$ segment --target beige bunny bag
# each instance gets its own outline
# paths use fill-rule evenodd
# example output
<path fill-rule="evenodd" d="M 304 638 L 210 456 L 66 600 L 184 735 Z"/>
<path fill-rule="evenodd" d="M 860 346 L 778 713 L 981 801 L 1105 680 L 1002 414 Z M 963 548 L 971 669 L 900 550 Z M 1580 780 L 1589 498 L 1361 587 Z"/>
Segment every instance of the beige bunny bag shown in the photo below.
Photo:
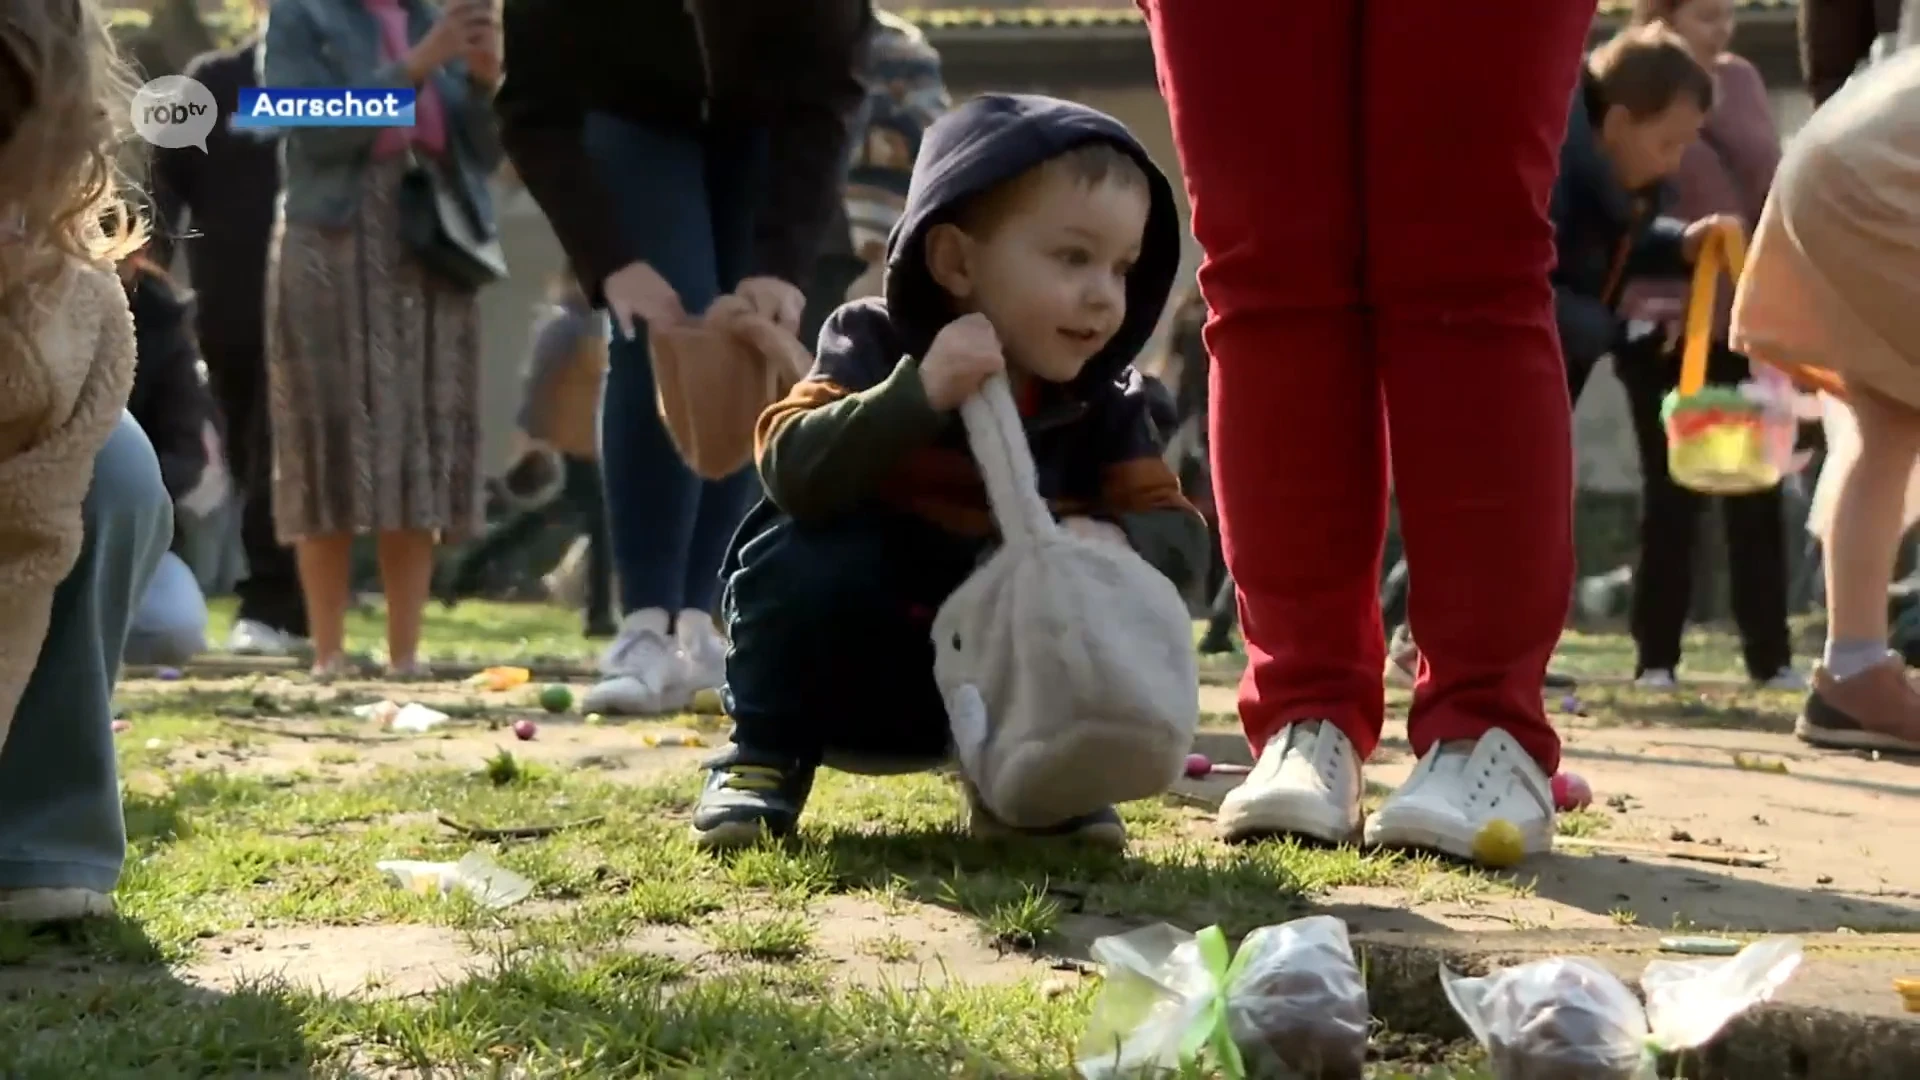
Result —
<path fill-rule="evenodd" d="M 1161 795 L 1180 777 L 1198 722 L 1197 664 L 1187 606 L 1172 583 L 1127 546 L 1075 536 L 1057 524 L 1038 492 L 1034 462 L 1007 381 L 997 376 L 961 407 L 961 413 L 1003 543 L 944 603 L 934 619 L 935 678 L 945 698 L 960 768 L 994 816 L 1015 827 L 1043 828 L 1118 802 Z"/>
<path fill-rule="evenodd" d="M 727 477 L 749 463 L 753 455 L 755 425 L 762 411 L 780 398 L 807 372 L 813 357 L 794 335 L 725 298 L 715 303 L 702 322 L 649 330 L 659 412 L 680 456 L 696 474 L 711 481 Z"/>

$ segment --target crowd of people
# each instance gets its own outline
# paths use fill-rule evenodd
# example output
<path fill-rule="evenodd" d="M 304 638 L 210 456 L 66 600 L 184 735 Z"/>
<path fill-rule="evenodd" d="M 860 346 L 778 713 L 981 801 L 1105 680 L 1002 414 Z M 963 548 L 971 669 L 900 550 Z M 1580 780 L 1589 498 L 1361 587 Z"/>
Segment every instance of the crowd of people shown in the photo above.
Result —
<path fill-rule="evenodd" d="M 149 215 L 130 211 L 114 167 L 131 83 L 92 0 L 42 0 L 0 15 L 0 333 L 9 351 L 0 419 L 0 574 L 18 601 L 0 645 L 0 918 L 44 920 L 106 911 L 124 847 L 109 721 L 120 662 L 180 664 L 205 647 L 206 593 L 237 587 L 234 652 L 309 653 L 317 678 L 346 670 L 353 541 L 372 536 L 386 605 L 388 673 L 425 677 L 421 624 L 440 546 L 486 535 L 453 570 L 448 596 L 555 511 L 569 515 L 588 546 L 584 631 L 611 637 L 587 710 L 658 714 L 718 688 L 736 727 L 693 813 L 698 839 L 720 847 L 794 829 L 820 767 L 928 768 L 947 756 L 949 708 L 933 678 L 932 616 L 993 543 L 991 508 L 955 410 L 991 379 L 1007 378 L 1027 430 L 1040 497 L 1085 542 L 1122 545 L 1214 610 L 1207 648 L 1245 639 L 1239 715 L 1259 762 L 1219 811 L 1229 839 L 1284 835 L 1470 854 L 1483 824 L 1512 822 L 1530 853 L 1551 847 L 1559 740 L 1541 702 L 1573 579 L 1571 406 L 1603 356 L 1626 384 L 1646 481 L 1632 625 L 1643 685 L 1675 685 L 1701 498 L 1668 473 L 1660 403 L 1675 386 L 1685 281 L 1711 235 L 1753 232 L 1747 273 L 1712 313 L 1710 379 L 1737 385 L 1762 362 L 1823 393 L 1828 637 L 1798 730 L 1817 746 L 1920 751 L 1920 695 L 1887 645 L 1886 591 L 1899 539 L 1920 512 L 1920 343 L 1910 322 L 1920 222 L 1920 12 L 1806 9 L 1810 85 L 1822 107 L 1783 158 L 1759 74 L 1732 53 L 1729 0 L 1643 0 L 1626 30 L 1587 55 L 1590 9 L 1511 0 L 1467 39 L 1453 13 L 1300 0 L 1281 18 L 1245 7 L 1143 3 L 1204 264 L 1173 316 L 1171 389 L 1141 371 L 1176 284 L 1183 237 L 1169 177 L 1117 120 L 1058 98 L 988 93 L 953 108 L 923 36 L 864 0 L 767 0 L 716 18 L 706 7 L 476 0 L 271 0 L 260 35 L 187 66 L 229 114 L 244 87 L 413 86 L 419 95 L 411 129 L 297 128 L 265 137 L 221 123 L 201 150 L 155 152 Z M 760 415 L 750 466 L 718 479 L 693 472 L 659 411 L 650 332 L 697 324 L 716 304 L 817 344 L 812 370 Z M 498 486 L 520 513 L 488 531 L 480 423 L 479 290 L 500 276 L 490 183 L 505 162 L 545 213 L 569 262 L 534 330 L 518 459 Z M 1735 610 L 1753 680 L 1793 690 L 1782 500 L 1777 488 L 1726 500 Z M 1361 773 L 1384 724 L 1383 672 L 1411 684 L 1412 777 L 1363 822 Z M 1378 590 L 1391 495 L 1404 537 L 1407 643 L 1391 650 Z M 1011 829 L 973 800 L 971 827 L 1125 842 L 1111 807 L 1036 830 Z M 1442 85 L 1472 125 L 1433 125 L 1430 91 Z M 1250 140 L 1247 110 L 1293 118 Z"/>

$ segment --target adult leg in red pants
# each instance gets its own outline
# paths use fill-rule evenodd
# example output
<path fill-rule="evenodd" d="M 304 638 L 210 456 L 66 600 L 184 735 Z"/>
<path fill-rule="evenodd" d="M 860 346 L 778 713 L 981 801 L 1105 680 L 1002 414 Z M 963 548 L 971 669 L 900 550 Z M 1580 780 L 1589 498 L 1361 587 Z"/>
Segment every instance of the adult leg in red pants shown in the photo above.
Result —
<path fill-rule="evenodd" d="M 1546 209 L 1591 8 L 1574 0 L 1490 0 L 1464 19 L 1443 7 L 1364 0 L 1294 0 L 1287 4 L 1146 2 L 1204 264 L 1199 283 L 1212 311 L 1214 474 L 1226 554 L 1240 592 L 1250 665 L 1241 687 L 1241 719 L 1261 763 L 1220 811 L 1229 838 L 1284 832 L 1341 842 L 1359 833 L 1359 765 L 1376 747 L 1382 723 L 1382 637 L 1375 589 L 1385 524 L 1387 428 L 1413 581 L 1410 618 L 1426 652 L 1408 726 L 1421 766 L 1367 827 L 1367 839 L 1466 854 L 1485 820 L 1513 820 L 1535 850 L 1549 846 L 1553 823 L 1545 776 L 1557 765 L 1558 743 L 1541 707 L 1540 682 L 1565 614 L 1571 574 L 1571 454 L 1567 397 L 1546 275 L 1553 253 Z"/>

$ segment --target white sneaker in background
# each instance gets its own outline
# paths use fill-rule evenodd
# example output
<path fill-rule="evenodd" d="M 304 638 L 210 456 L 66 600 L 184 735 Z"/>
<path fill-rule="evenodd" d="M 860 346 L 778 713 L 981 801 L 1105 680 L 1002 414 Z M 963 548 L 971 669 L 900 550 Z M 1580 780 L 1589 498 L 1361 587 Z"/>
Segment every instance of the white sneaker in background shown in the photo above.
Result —
<path fill-rule="evenodd" d="M 701 690 L 718 689 L 725 683 L 728 642 L 716 627 L 710 614 L 704 611 L 689 609 L 681 611 L 676 619 L 675 638 L 684 663 L 683 682 L 689 696 Z"/>
<path fill-rule="evenodd" d="M 228 651 L 236 655 L 248 656 L 285 657 L 297 652 L 306 645 L 306 640 L 284 632 L 259 621 L 248 619 L 240 619 L 235 622 L 228 637 Z"/>
<path fill-rule="evenodd" d="M 1678 688 L 1678 682 L 1674 671 L 1670 669 L 1647 669 L 1635 678 L 1634 685 L 1642 689 L 1653 690 L 1673 690 Z"/>
<path fill-rule="evenodd" d="M 602 655 L 600 666 L 603 679 L 583 696 L 582 711 L 618 715 L 651 715 L 683 709 L 690 692 L 682 689 L 681 653 L 667 632 L 667 614 L 659 609 L 647 609 L 627 614 L 618 635 Z"/>
<path fill-rule="evenodd" d="M 1505 820 L 1519 829 L 1527 856 L 1551 851 L 1555 827 L 1550 782 L 1544 771 L 1508 732 L 1495 729 L 1476 740 L 1441 743 L 1430 749 L 1403 785 L 1366 821 L 1365 840 L 1372 845 L 1433 850 L 1462 859 L 1472 859 L 1475 839 L 1482 827 L 1493 820 Z"/>
<path fill-rule="evenodd" d="M 1809 679 L 1802 673 L 1790 666 L 1785 667 L 1759 684 L 1761 689 L 1772 691 L 1803 692 L 1809 688 Z"/>
<path fill-rule="evenodd" d="M 1360 766 L 1350 740 L 1329 721 L 1307 721 L 1289 725 L 1268 740 L 1255 767 L 1245 781 L 1224 797 L 1216 819 L 1229 842 L 1276 835 L 1295 835 L 1334 844 L 1351 842 L 1360 830 Z"/>

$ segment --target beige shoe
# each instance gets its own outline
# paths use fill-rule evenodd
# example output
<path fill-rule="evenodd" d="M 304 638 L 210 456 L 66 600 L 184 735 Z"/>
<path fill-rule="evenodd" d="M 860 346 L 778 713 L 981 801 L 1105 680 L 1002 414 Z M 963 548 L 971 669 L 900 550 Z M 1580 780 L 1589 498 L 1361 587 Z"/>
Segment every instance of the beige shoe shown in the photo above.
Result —
<path fill-rule="evenodd" d="M 1886 661 L 1844 680 L 1834 679 L 1824 666 L 1815 667 L 1811 691 L 1795 727 L 1796 736 L 1811 745 L 1834 749 L 1920 753 L 1920 693 L 1909 679 L 1902 658 L 1890 655 Z"/>
<path fill-rule="evenodd" d="M 78 888 L 24 888 L 20 889 L 0 889 L 0 922 L 39 924 L 73 921 L 85 918 L 111 916 L 115 910 L 111 894 Z"/>

